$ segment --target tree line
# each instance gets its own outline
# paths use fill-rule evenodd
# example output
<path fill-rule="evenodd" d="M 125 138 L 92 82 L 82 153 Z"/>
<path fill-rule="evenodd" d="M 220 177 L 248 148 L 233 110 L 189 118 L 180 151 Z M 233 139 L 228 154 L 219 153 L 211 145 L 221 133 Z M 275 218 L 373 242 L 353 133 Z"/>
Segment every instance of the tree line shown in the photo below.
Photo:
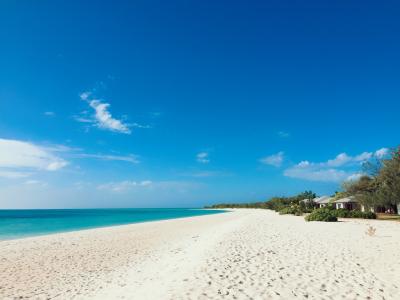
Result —
<path fill-rule="evenodd" d="M 376 159 L 373 161 L 369 161 L 364 164 L 364 175 L 359 178 L 358 180 L 345 182 L 343 185 L 343 195 L 349 196 L 353 196 L 363 205 L 368 209 L 375 209 L 379 207 L 383 207 L 394 213 L 398 213 L 398 206 L 400 203 L 400 146 L 391 151 L 389 157 L 382 159 Z"/>
<path fill-rule="evenodd" d="M 217 209 L 224 208 L 250 208 L 269 209 L 273 210 L 278 211 L 283 208 L 293 204 L 299 204 L 301 200 L 308 199 L 313 199 L 317 196 L 314 192 L 310 191 L 306 191 L 291 197 L 274 197 L 264 202 L 240 203 L 223 203 L 204 207 L 207 208 L 213 208 Z"/>
<path fill-rule="evenodd" d="M 398 206 L 400 203 L 400 146 L 392 150 L 386 158 L 375 158 L 364 163 L 362 175 L 358 179 L 345 182 L 342 185 L 342 190 L 331 196 L 335 199 L 351 196 L 355 197 L 358 202 L 368 210 L 371 209 L 384 208 L 384 210 L 394 213 L 398 213 Z M 269 209 L 279 211 L 290 206 L 296 205 L 301 206 L 304 212 L 314 208 L 315 204 L 311 201 L 305 203 L 300 201 L 306 199 L 314 199 L 317 195 L 311 191 L 306 191 L 295 196 L 289 197 L 274 197 L 264 202 L 240 203 L 224 203 L 208 206 L 205 208 L 252 208 Z"/>

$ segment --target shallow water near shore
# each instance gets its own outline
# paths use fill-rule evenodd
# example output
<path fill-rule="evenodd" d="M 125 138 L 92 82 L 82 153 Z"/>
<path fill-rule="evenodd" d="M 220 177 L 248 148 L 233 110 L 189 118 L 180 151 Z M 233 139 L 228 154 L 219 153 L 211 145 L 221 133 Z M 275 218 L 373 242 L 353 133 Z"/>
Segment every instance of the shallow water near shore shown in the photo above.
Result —
<path fill-rule="evenodd" d="M 109 226 L 153 221 L 188 217 L 215 214 L 226 212 L 222 210 L 188 209 L 189 208 L 154 208 L 150 209 L 126 208 L 124 209 L 46 209 L 24 210 L 0 210 L 0 240 L 7 240 L 49 234 Z"/>

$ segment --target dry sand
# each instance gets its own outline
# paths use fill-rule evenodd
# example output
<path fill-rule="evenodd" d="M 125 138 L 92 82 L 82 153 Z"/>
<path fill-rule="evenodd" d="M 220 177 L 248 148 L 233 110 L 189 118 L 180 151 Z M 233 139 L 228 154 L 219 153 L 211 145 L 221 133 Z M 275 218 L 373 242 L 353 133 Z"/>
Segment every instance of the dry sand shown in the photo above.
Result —
<path fill-rule="evenodd" d="M 383 299 L 400 299 L 400 223 L 383 221 L 348 220 L 336 223 L 305 222 L 302 217 L 281 216 L 267 210 L 237 210 L 230 213 L 97 229 L 0 242 L 0 299 L 30 298 L 37 299 L 180 299 Z M 376 235 L 371 237 L 365 233 L 369 224 L 376 228 Z"/>

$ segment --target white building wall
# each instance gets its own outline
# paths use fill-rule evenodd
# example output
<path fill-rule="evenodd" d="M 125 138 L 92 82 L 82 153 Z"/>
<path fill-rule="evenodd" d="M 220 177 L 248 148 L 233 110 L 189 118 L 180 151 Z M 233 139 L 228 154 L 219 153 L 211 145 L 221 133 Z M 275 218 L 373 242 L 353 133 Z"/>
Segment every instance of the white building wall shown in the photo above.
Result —
<path fill-rule="evenodd" d="M 336 203 L 336 209 L 344 208 L 344 204 L 342 203 Z"/>

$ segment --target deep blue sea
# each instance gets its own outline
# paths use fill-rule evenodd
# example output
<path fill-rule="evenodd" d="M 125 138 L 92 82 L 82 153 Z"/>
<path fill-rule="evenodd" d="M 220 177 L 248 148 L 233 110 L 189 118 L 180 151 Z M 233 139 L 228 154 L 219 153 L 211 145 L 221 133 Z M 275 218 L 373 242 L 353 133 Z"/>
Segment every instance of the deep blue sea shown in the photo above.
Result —
<path fill-rule="evenodd" d="M 0 210 L 0 240 L 13 239 L 55 233 L 72 231 L 100 227 L 135 223 L 178 218 L 222 213 L 225 211 L 219 210 L 187 209 L 138 209 L 64 209 L 10 210 Z"/>

